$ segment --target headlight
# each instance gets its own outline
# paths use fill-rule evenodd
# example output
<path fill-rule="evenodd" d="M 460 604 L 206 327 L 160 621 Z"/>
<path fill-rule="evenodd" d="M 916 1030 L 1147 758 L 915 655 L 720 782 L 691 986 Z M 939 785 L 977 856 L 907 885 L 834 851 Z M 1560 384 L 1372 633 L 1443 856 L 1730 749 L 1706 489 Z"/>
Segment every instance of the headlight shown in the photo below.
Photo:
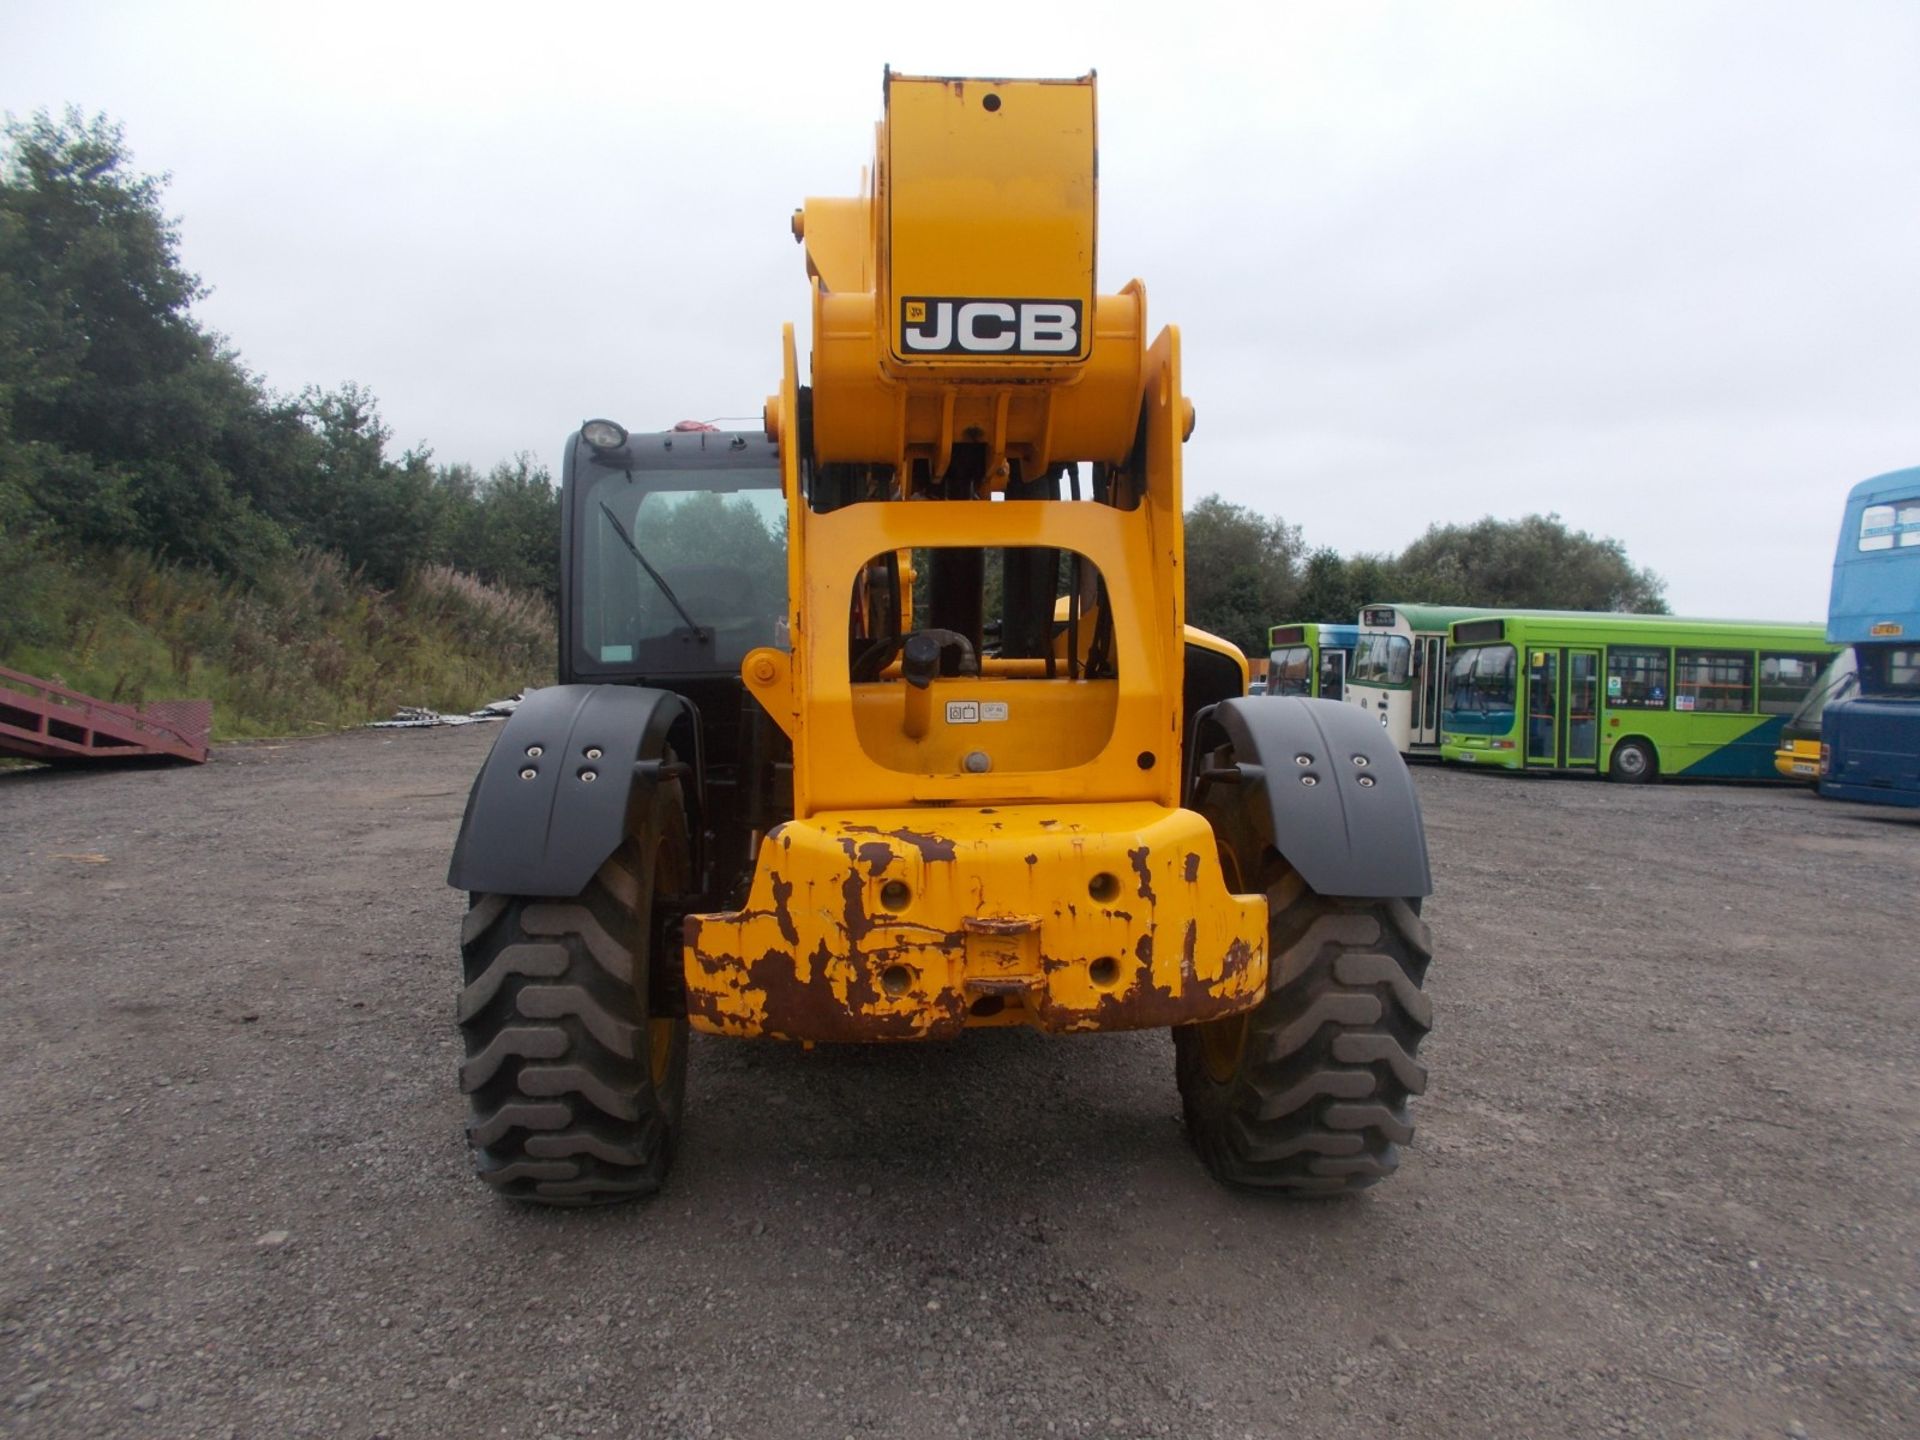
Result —
<path fill-rule="evenodd" d="M 603 419 L 594 419 L 584 423 L 581 430 L 583 439 L 595 449 L 605 451 L 618 449 L 625 445 L 628 439 L 628 432 L 616 422 Z"/>

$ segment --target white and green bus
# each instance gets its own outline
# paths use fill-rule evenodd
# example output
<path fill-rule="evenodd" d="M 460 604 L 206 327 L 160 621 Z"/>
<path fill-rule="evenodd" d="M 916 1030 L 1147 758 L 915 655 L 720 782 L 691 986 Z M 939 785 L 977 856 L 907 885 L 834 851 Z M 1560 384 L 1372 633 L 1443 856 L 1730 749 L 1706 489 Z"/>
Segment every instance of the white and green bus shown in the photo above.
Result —
<path fill-rule="evenodd" d="M 1346 698 L 1369 713 L 1385 728 L 1399 752 L 1410 757 L 1432 757 L 1438 753 L 1448 627 L 1462 619 L 1493 613 L 1498 607 L 1468 607 L 1374 602 L 1361 609 Z"/>
<path fill-rule="evenodd" d="M 1446 761 L 1517 770 L 1603 773 L 1623 782 L 1643 782 L 1659 776 L 1771 779 L 1781 728 L 1813 688 L 1839 647 L 1826 642 L 1824 626 L 1610 613 L 1545 615 L 1503 612 L 1457 621 L 1450 629 L 1440 754 Z"/>

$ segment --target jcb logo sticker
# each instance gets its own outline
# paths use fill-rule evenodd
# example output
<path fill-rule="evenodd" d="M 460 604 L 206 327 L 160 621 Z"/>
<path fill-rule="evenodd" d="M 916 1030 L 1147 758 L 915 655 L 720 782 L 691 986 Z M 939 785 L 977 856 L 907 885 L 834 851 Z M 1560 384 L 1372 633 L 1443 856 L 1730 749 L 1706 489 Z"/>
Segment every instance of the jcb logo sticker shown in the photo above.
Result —
<path fill-rule="evenodd" d="M 1070 300 L 996 300 L 957 298 L 917 297 L 902 300 L 902 343 L 904 351 L 920 354 L 979 354 L 1074 355 L 1081 349 L 1082 302 Z"/>

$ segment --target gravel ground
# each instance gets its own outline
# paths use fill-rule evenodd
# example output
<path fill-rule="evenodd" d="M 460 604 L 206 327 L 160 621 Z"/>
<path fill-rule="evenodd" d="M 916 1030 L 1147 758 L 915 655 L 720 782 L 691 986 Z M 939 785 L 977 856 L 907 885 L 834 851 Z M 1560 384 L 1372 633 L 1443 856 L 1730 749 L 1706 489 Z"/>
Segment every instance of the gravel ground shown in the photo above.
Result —
<path fill-rule="evenodd" d="M 441 883 L 465 791 L 493 733 L 477 727 L 222 748 L 206 769 L 0 773 L 0 1433 L 72 1436 L 1376 1436 L 1906 1436 L 1920 1433 L 1920 1043 L 1920 817 L 1829 804 L 1794 789 L 1606 784 L 1422 771 L 1435 867 L 1432 1080 L 1405 1168 L 1383 1187 L 1333 1204 L 1272 1203 L 1215 1188 L 1183 1145 L 1166 1035 L 1063 1038 L 990 1031 L 947 1045 L 833 1051 L 695 1039 L 687 1143 L 661 1200 L 608 1211 L 545 1213 L 502 1204 L 466 1173 L 453 1012 L 460 898 Z"/>

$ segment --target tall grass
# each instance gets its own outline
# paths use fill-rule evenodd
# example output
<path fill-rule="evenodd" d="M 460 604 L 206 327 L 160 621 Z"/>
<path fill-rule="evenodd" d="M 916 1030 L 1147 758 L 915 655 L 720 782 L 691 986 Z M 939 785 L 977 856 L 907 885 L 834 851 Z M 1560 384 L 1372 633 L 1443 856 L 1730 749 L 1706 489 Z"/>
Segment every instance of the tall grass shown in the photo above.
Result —
<path fill-rule="evenodd" d="M 73 557 L 14 549 L 0 587 L 0 662 L 121 703 L 200 697 L 213 699 L 216 739 L 284 735 L 360 724 L 411 704 L 458 712 L 554 677 L 555 624 L 551 609 L 541 597 L 497 589 L 443 566 L 420 567 L 396 591 L 377 590 L 330 552 L 304 551 L 273 569 L 251 589 L 132 550 Z"/>

